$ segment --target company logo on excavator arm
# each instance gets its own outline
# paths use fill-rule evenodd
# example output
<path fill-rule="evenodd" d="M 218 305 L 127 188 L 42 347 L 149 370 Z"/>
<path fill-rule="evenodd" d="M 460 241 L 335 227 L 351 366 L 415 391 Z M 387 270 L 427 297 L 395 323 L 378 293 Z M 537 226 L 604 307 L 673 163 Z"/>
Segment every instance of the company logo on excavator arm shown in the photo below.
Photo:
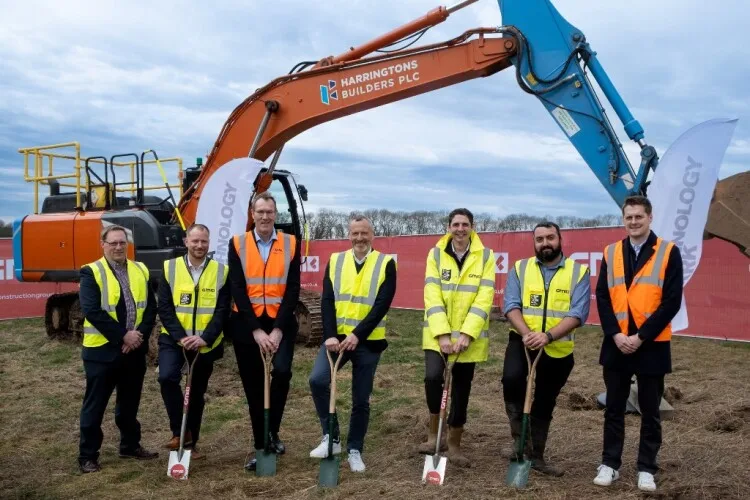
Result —
<path fill-rule="evenodd" d="M 321 102 L 326 105 L 330 105 L 330 99 L 338 100 L 338 92 L 339 91 L 335 90 L 336 84 L 336 80 L 328 80 L 328 85 L 320 85 L 320 90 Z"/>

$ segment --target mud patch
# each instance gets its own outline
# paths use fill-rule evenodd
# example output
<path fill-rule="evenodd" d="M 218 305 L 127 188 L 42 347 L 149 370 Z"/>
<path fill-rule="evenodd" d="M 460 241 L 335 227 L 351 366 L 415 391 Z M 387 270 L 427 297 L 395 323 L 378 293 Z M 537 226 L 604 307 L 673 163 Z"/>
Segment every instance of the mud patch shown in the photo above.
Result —
<path fill-rule="evenodd" d="M 750 429 L 750 405 L 744 405 L 717 413 L 711 421 L 705 425 L 705 429 L 714 432 L 725 433 L 731 433 L 738 432 L 746 428 Z"/>
<path fill-rule="evenodd" d="M 567 408 L 574 411 L 585 411 L 598 410 L 599 406 L 595 395 L 589 395 L 579 392 L 573 392 L 568 395 Z"/>
<path fill-rule="evenodd" d="M 680 389 L 676 387 L 667 387 L 664 393 L 663 397 L 670 405 L 674 406 L 676 402 L 684 400 L 684 396 Z"/>

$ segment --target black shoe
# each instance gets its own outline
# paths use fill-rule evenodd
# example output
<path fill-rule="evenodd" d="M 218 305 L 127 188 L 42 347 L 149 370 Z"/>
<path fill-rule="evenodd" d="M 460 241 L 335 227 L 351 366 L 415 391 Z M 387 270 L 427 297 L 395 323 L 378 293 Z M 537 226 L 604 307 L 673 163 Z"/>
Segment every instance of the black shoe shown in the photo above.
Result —
<path fill-rule="evenodd" d="M 79 467 L 81 472 L 85 474 L 86 473 L 91 473 L 100 471 L 101 467 L 97 461 L 89 459 L 79 460 Z"/>
<path fill-rule="evenodd" d="M 134 458 L 140 460 L 148 460 L 157 458 L 159 456 L 158 452 L 151 452 L 146 450 L 142 447 L 138 447 L 135 451 L 126 452 L 120 451 L 119 456 L 121 458 Z"/>
<path fill-rule="evenodd" d="M 285 446 L 280 440 L 278 436 L 271 433 L 269 436 L 269 447 L 270 451 L 276 453 L 277 455 L 281 455 L 285 453 Z"/>
<path fill-rule="evenodd" d="M 249 472 L 251 471 L 255 471 L 256 470 L 256 466 L 257 460 L 253 457 L 246 462 L 244 466 L 245 470 Z"/>

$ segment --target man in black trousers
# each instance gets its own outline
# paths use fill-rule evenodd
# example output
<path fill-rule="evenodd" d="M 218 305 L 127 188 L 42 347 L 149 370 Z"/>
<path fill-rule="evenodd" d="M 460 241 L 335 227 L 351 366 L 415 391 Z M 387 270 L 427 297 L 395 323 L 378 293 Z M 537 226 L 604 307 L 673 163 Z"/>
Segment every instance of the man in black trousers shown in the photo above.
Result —
<path fill-rule="evenodd" d="M 272 379 L 270 389 L 269 442 L 271 451 L 282 455 L 286 448 L 278 436 L 292 376 L 292 361 L 298 328 L 295 313 L 300 291 L 300 243 L 295 236 L 275 230 L 276 202 L 271 193 L 265 192 L 256 196 L 252 202 L 253 229 L 243 234 L 234 236 L 228 250 L 229 279 L 234 306 L 230 316 L 227 331 L 231 337 L 239 370 L 249 407 L 255 451 L 264 447 L 264 368 L 261 352 L 273 355 Z M 252 451 L 246 459 L 245 470 L 252 471 L 256 469 L 256 459 Z"/>
<path fill-rule="evenodd" d="M 623 207 L 623 220 L 628 237 L 605 248 L 596 290 L 597 305 L 604 336 L 600 357 L 606 389 L 606 403 L 602 460 L 594 484 L 607 487 L 618 478 L 624 441 L 624 416 L 633 375 L 637 376 L 639 405 L 641 413 L 640 441 L 637 465 L 639 490 L 652 492 L 656 490 L 654 475 L 657 471 L 657 457 L 662 441 L 660 405 L 663 396 L 665 374 L 672 372 L 670 342 L 672 334 L 671 321 L 680 309 L 683 289 L 683 266 L 679 249 L 674 243 L 661 239 L 651 231 L 652 209 L 650 201 L 642 196 L 631 196 L 625 200 Z"/>
<path fill-rule="evenodd" d="M 79 467 L 82 473 L 99 472 L 99 452 L 103 439 L 101 425 L 108 401 L 116 387 L 115 421 L 120 431 L 119 457 L 123 458 L 152 459 L 158 457 L 158 453 L 146 451 L 140 444 L 141 430 L 137 417 L 146 367 L 146 355 L 156 315 L 156 302 L 149 284 L 149 272 L 145 264 L 127 259 L 128 239 L 126 231 L 122 226 L 110 225 L 102 231 L 101 242 L 104 256 L 98 260 L 83 266 L 80 271 L 80 302 L 84 320 L 82 359 L 86 376 L 86 389 L 80 417 Z"/>

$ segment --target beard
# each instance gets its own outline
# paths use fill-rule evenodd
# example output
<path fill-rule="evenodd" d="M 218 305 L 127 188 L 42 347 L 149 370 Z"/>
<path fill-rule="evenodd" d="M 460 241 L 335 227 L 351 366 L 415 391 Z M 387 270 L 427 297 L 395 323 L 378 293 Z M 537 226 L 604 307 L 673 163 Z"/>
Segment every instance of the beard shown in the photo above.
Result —
<path fill-rule="evenodd" d="M 558 258 L 561 254 L 561 246 L 555 247 L 546 246 L 539 250 L 535 250 L 536 256 L 539 260 L 546 263 L 553 261 Z"/>

